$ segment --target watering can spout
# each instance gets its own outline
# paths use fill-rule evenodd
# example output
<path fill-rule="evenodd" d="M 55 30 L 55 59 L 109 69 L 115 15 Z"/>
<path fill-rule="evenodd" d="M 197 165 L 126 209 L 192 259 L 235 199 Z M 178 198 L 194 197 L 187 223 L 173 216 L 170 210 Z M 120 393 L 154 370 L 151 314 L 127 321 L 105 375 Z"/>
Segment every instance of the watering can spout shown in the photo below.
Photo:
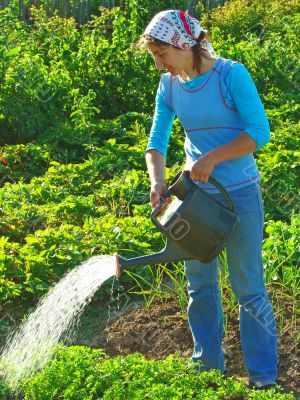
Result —
<path fill-rule="evenodd" d="M 129 259 L 125 259 L 116 253 L 114 254 L 115 260 L 114 258 L 115 275 L 119 278 L 124 269 L 130 267 L 134 266 L 155 265 L 175 261 L 181 261 L 193 259 L 193 257 L 185 251 L 177 246 L 175 242 L 168 240 L 166 245 L 164 249 L 158 253 L 154 253 L 149 255 L 141 256 Z"/>

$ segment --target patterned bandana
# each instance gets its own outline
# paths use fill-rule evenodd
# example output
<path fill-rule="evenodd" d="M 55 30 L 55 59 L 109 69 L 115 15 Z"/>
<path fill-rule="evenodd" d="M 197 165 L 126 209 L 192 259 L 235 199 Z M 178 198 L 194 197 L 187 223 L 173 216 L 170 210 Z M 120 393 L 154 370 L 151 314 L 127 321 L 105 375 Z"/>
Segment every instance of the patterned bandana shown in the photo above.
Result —
<path fill-rule="evenodd" d="M 154 16 L 154 17 L 147 27 L 144 33 L 169 44 L 184 49 L 188 49 L 197 44 L 197 41 L 202 31 L 207 32 L 202 27 L 197 19 L 182 11 L 174 10 L 166 10 L 168 11 L 163 11 Z"/>

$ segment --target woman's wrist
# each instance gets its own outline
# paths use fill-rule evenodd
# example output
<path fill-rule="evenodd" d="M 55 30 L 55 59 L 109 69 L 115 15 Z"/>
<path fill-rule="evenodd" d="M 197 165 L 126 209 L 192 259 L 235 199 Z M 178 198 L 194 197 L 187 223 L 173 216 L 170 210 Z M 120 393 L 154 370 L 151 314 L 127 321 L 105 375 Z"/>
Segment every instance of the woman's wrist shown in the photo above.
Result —
<path fill-rule="evenodd" d="M 217 148 L 212 150 L 207 153 L 206 154 L 207 158 L 208 156 L 209 158 L 214 165 L 218 164 L 218 163 L 222 162 L 222 151 L 220 151 L 220 148 Z"/>
<path fill-rule="evenodd" d="M 153 187 L 159 185 L 166 185 L 165 181 L 163 180 L 152 180 L 151 182 L 151 186 Z"/>

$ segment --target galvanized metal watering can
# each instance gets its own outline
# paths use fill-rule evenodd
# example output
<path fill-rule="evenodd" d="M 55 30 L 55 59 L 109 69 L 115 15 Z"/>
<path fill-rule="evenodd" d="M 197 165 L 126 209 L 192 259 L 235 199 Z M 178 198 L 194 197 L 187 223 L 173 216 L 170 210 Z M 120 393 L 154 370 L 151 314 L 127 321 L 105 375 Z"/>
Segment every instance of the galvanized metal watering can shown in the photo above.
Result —
<path fill-rule="evenodd" d="M 225 206 L 208 194 L 192 181 L 189 176 L 189 171 L 181 171 L 173 180 L 167 191 L 162 195 L 162 200 L 174 195 L 178 198 L 171 202 L 164 215 L 159 219 L 164 207 L 155 207 L 151 213 L 151 220 L 158 230 L 167 237 L 166 244 L 163 250 L 157 253 L 152 254 L 129 259 L 125 259 L 115 253 L 116 276 L 120 276 L 123 269 L 132 266 L 151 265 L 175 261 L 179 261 L 197 259 L 203 263 L 209 263 L 222 251 L 232 236 L 239 221 L 231 199 L 225 188 L 211 176 L 208 181 L 213 184 L 223 195 L 226 201 L 227 205 Z"/>

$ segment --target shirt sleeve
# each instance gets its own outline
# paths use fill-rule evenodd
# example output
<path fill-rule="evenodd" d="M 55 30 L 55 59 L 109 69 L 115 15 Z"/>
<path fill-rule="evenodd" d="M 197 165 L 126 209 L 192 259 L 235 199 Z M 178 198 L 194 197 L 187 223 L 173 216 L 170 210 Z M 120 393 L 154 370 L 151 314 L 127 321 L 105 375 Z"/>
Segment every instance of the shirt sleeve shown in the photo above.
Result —
<path fill-rule="evenodd" d="M 161 88 L 161 82 L 157 92 L 156 99 L 156 105 L 152 125 L 148 142 L 146 149 L 146 152 L 151 149 L 154 149 L 158 151 L 166 158 L 168 144 L 175 116 L 175 114 L 166 104 L 164 100 Z"/>
<path fill-rule="evenodd" d="M 246 126 L 245 132 L 254 139 L 257 145 L 256 150 L 258 150 L 270 140 L 270 126 L 263 105 L 259 96 L 255 85 L 248 71 L 244 65 L 236 62 L 231 68 L 226 79 L 227 86 L 235 107 L 239 113 Z"/>

